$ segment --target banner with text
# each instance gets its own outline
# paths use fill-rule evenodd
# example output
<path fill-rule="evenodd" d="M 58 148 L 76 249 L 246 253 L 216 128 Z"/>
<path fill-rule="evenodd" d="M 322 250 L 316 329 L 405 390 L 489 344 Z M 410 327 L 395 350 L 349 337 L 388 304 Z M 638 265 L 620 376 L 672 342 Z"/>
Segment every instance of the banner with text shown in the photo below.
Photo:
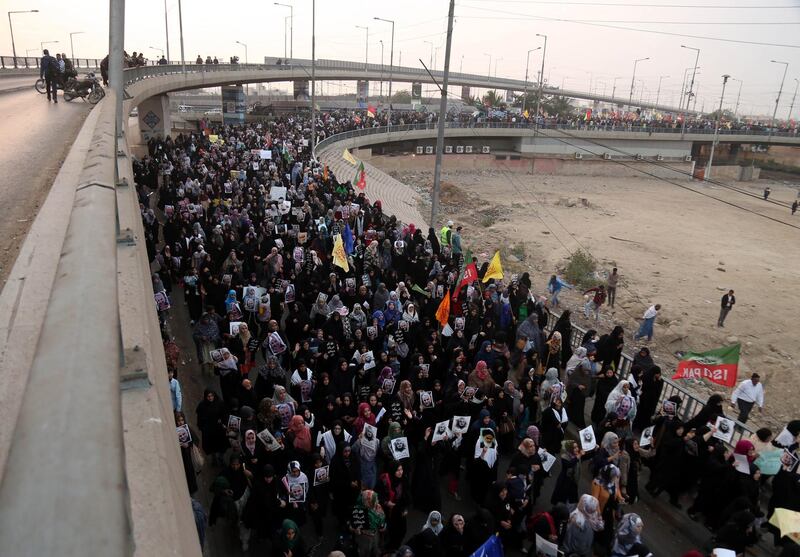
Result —
<path fill-rule="evenodd" d="M 739 356 L 741 345 L 737 344 L 699 353 L 688 352 L 683 354 L 683 358 L 678 365 L 673 380 L 682 379 L 706 379 L 714 383 L 730 387 L 735 386 L 737 381 Z"/>

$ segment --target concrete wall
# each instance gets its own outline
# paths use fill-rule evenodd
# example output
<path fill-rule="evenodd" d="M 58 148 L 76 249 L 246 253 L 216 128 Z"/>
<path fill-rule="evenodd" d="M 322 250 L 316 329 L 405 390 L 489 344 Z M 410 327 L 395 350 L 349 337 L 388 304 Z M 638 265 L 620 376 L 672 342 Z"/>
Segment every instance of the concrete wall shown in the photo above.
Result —
<path fill-rule="evenodd" d="M 540 157 L 536 158 L 522 157 L 512 159 L 507 155 L 484 155 L 444 155 L 443 160 L 443 168 L 447 171 L 467 171 L 485 169 L 501 169 L 517 173 L 583 176 L 643 177 L 636 169 L 640 168 L 659 177 L 683 180 L 688 180 L 693 168 L 693 162 L 671 162 L 665 165 L 659 166 L 643 161 L 626 161 L 626 167 L 612 161 L 598 160 L 581 160 Z M 358 156 L 367 160 L 385 172 L 411 170 L 434 170 L 435 159 L 434 155 L 410 155 L 396 156 L 374 155 L 368 158 L 364 157 L 364 150 L 360 150 Z"/>
<path fill-rule="evenodd" d="M 607 136 L 601 140 L 588 140 L 573 138 L 539 137 L 524 137 L 519 140 L 518 149 L 523 153 L 531 153 L 549 155 L 571 156 L 578 152 L 591 155 L 601 155 L 606 152 L 614 156 L 634 156 L 638 153 L 644 157 L 653 157 L 660 155 L 666 158 L 682 159 L 691 154 L 692 142 L 688 141 L 662 139 L 658 141 L 643 139 L 614 139 Z"/>
<path fill-rule="evenodd" d="M 162 138 L 170 134 L 172 129 L 170 112 L 169 99 L 167 95 L 159 95 L 148 98 L 138 105 L 138 120 L 142 143 L 147 143 L 151 137 Z"/>
<path fill-rule="evenodd" d="M 756 167 L 748 166 L 730 165 L 718 166 L 714 165 L 712 171 L 712 179 L 721 179 L 741 181 L 756 181 L 759 179 L 761 169 Z"/>

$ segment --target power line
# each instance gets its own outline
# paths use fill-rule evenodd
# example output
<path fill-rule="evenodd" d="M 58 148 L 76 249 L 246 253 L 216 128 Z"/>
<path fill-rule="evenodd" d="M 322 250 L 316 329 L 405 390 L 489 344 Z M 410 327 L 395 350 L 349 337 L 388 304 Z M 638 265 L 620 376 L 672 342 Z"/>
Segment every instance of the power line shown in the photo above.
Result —
<path fill-rule="evenodd" d="M 549 21 L 571 23 L 579 25 L 589 26 L 646 33 L 662 35 L 739 44 L 746 44 L 758 46 L 768 46 L 788 48 L 800 48 L 800 45 L 773 43 L 716 37 L 644 29 L 601 23 L 596 23 L 580 20 L 539 16 L 535 16 L 528 14 L 511 12 L 473 6 L 463 5 L 464 8 L 495 13 L 501 13 L 513 16 L 513 18 L 506 17 L 486 16 L 459 16 L 463 18 L 479 19 L 522 20 Z"/>
<path fill-rule="evenodd" d="M 662 8 L 723 9 L 727 10 L 736 9 L 795 9 L 799 6 L 794 5 L 786 6 L 780 6 L 774 5 L 770 6 L 752 5 L 703 5 L 657 4 L 631 3 L 599 2 L 595 2 L 548 0 L 480 0 L 478 1 L 489 3 L 528 4 L 561 5 L 577 5 L 607 7 L 633 7 Z"/>

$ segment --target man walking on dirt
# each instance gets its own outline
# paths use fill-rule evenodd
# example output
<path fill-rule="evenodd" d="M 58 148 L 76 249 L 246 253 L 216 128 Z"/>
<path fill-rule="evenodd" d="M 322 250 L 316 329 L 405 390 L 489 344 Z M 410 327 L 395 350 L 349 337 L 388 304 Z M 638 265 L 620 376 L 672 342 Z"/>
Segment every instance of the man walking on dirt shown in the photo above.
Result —
<path fill-rule="evenodd" d="M 718 320 L 717 327 L 724 327 L 724 322 L 728 314 L 736 302 L 734 294 L 734 290 L 730 289 L 728 293 L 722 296 L 721 301 L 721 308 Z"/>
<path fill-rule="evenodd" d="M 753 373 L 750 379 L 742 381 L 737 387 L 732 394 L 731 401 L 731 407 L 738 408 L 739 412 L 737 420 L 742 423 L 746 423 L 749 417 L 750 412 L 755 404 L 758 406 L 759 412 L 763 411 L 764 399 L 764 391 L 763 386 L 760 382 L 760 377 L 758 373 Z"/>
<path fill-rule="evenodd" d="M 608 277 L 606 286 L 609 304 L 611 308 L 615 308 L 614 307 L 616 296 L 616 291 L 619 278 L 618 270 L 616 267 L 612 269 L 612 273 Z"/>

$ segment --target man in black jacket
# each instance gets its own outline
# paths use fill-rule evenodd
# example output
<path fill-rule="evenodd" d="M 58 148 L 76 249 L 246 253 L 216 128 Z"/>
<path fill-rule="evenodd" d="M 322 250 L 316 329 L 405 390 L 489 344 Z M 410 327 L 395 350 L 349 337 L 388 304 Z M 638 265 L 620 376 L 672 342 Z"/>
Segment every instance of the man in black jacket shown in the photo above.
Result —
<path fill-rule="evenodd" d="M 724 327 L 724 321 L 727 315 L 733 306 L 736 302 L 734 294 L 734 290 L 730 290 L 727 294 L 723 295 L 721 299 L 721 310 L 719 316 L 718 323 L 718 327 Z"/>
<path fill-rule="evenodd" d="M 51 101 L 51 91 L 52 93 L 52 99 L 54 103 L 58 103 L 57 98 L 57 85 L 59 77 L 59 69 L 57 61 L 54 57 L 50 55 L 48 49 L 44 49 L 40 64 L 40 78 L 45 80 L 48 101 Z"/>

